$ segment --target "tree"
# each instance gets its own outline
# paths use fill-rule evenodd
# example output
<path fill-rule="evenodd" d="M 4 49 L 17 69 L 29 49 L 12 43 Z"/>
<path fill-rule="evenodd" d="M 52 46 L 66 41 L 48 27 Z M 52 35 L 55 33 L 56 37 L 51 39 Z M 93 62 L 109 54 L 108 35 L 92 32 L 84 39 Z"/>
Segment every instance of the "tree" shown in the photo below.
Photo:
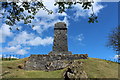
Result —
<path fill-rule="evenodd" d="M 41 9 L 45 10 L 45 11 L 49 13 L 47 14 L 52 14 L 53 12 L 53 11 L 46 8 L 43 3 L 36 0 L 37 1 L 31 2 L 23 2 L 25 1 L 21 2 L 1 2 L 2 8 L 3 10 L 4 8 L 4 13 L 0 13 L 4 16 L 1 18 L 5 19 L 5 23 L 8 25 L 12 26 L 16 24 L 16 22 L 23 20 L 24 22 L 24 24 L 28 24 L 31 23 L 31 19 L 34 19 L 34 14 L 35 16 L 37 12 Z M 91 6 L 92 8 L 92 10 L 93 12 L 89 18 L 88 22 L 91 23 L 98 22 L 97 20 L 97 16 L 95 16 L 93 9 L 92 2 L 86 2 L 81 0 L 78 2 L 57 2 L 54 4 L 55 6 L 58 5 L 58 13 L 61 13 L 66 11 L 66 9 L 71 9 L 72 7 L 72 5 L 80 4 L 81 5 L 83 9 L 90 9 Z M 29 15 L 25 15 L 24 13 L 25 9 L 28 13 L 30 13 Z M 11 30 L 13 29 L 11 28 L 10 28 Z M 67 4 L 67 8 L 66 6 Z"/>
<path fill-rule="evenodd" d="M 107 46 L 113 48 L 113 50 L 118 51 L 116 52 L 120 52 L 120 26 L 116 27 L 111 33 L 112 34 L 109 34 L 108 38 L 108 42 Z"/>

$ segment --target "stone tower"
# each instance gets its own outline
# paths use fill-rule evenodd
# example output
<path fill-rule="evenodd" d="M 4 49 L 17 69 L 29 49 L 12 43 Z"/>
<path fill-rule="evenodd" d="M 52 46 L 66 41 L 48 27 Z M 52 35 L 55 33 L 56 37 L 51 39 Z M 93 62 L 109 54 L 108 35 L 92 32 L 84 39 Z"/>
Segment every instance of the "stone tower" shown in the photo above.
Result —
<path fill-rule="evenodd" d="M 67 34 L 67 28 L 65 23 L 63 22 L 59 22 L 55 24 L 54 29 L 54 38 L 53 47 L 53 51 L 50 52 L 49 55 L 60 55 L 64 54 L 65 55 L 72 54 L 72 53 L 68 51 L 68 47 Z"/>
<path fill-rule="evenodd" d="M 66 24 L 63 22 L 59 22 L 55 24 L 54 31 L 54 36 L 53 49 L 48 55 L 42 54 L 43 55 L 39 54 L 32 54 L 29 58 L 28 56 L 28 60 L 25 62 L 24 67 L 25 70 L 36 70 L 51 71 L 63 69 L 69 66 L 69 61 L 73 61 L 72 62 L 75 60 L 82 59 L 87 59 L 88 57 L 88 55 L 86 54 L 72 54 L 72 53 L 68 51 L 67 35 L 67 31 Z"/>

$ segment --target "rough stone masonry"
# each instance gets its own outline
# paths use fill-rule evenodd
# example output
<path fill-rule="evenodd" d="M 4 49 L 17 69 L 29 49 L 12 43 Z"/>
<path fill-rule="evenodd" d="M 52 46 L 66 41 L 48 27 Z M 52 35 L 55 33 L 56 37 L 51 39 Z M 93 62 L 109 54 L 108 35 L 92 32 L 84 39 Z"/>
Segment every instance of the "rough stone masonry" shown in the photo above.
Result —
<path fill-rule="evenodd" d="M 67 31 L 66 24 L 63 22 L 59 22 L 55 24 L 54 31 L 54 38 L 53 47 L 53 51 L 50 52 L 49 55 L 63 55 L 63 54 L 67 55 L 71 55 L 73 53 L 69 51 L 68 50 L 68 46 L 67 35 Z"/>
<path fill-rule="evenodd" d="M 47 55 L 32 55 L 27 59 L 29 60 L 25 62 L 24 69 L 27 70 L 39 70 L 50 71 L 62 69 L 70 65 L 73 60 L 80 59 L 87 59 L 88 57 L 88 55 L 86 54 L 72 54 L 72 52 L 68 51 L 67 35 L 67 31 L 66 24 L 63 22 L 59 22 L 55 24 L 54 31 L 54 35 L 53 50 Z"/>

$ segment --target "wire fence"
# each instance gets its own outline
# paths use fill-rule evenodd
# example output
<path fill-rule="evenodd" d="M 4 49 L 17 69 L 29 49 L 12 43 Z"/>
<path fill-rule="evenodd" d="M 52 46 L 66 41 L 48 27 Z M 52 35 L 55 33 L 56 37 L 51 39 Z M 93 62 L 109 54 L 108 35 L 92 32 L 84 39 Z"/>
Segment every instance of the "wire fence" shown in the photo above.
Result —
<path fill-rule="evenodd" d="M 12 60 L 16 60 L 21 59 L 27 57 L 23 55 L 21 55 L 9 54 L 2 54 L 1 56 L 1 60 L 6 61 L 10 60 L 8 61 Z"/>
<path fill-rule="evenodd" d="M 24 55 L 11 54 L 2 54 L 1 59 L 2 60 L 4 61 L 9 60 L 9 61 L 12 60 L 16 60 L 28 57 L 31 55 L 26 56 Z M 119 59 L 109 58 L 103 58 L 105 59 L 101 58 L 97 58 L 100 59 L 102 59 L 106 61 L 117 62 L 115 63 L 120 63 L 120 57 Z"/>

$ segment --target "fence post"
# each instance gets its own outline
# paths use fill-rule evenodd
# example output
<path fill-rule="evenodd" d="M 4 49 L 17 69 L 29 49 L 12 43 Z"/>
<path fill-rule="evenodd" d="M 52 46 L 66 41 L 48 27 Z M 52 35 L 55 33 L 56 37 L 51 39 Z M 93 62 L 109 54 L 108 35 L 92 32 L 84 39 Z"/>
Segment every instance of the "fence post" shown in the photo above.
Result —
<path fill-rule="evenodd" d="M 2 56 L 2 61 L 3 59 L 3 54 Z"/>
<path fill-rule="evenodd" d="M 7 54 L 6 56 L 6 61 L 7 59 Z"/>
<path fill-rule="evenodd" d="M 13 55 L 13 60 L 14 58 L 14 53 Z"/>
<path fill-rule="evenodd" d="M 11 55 L 9 55 L 9 62 L 11 59 Z"/>
<path fill-rule="evenodd" d="M 18 55 L 16 53 L 16 59 Z"/>

